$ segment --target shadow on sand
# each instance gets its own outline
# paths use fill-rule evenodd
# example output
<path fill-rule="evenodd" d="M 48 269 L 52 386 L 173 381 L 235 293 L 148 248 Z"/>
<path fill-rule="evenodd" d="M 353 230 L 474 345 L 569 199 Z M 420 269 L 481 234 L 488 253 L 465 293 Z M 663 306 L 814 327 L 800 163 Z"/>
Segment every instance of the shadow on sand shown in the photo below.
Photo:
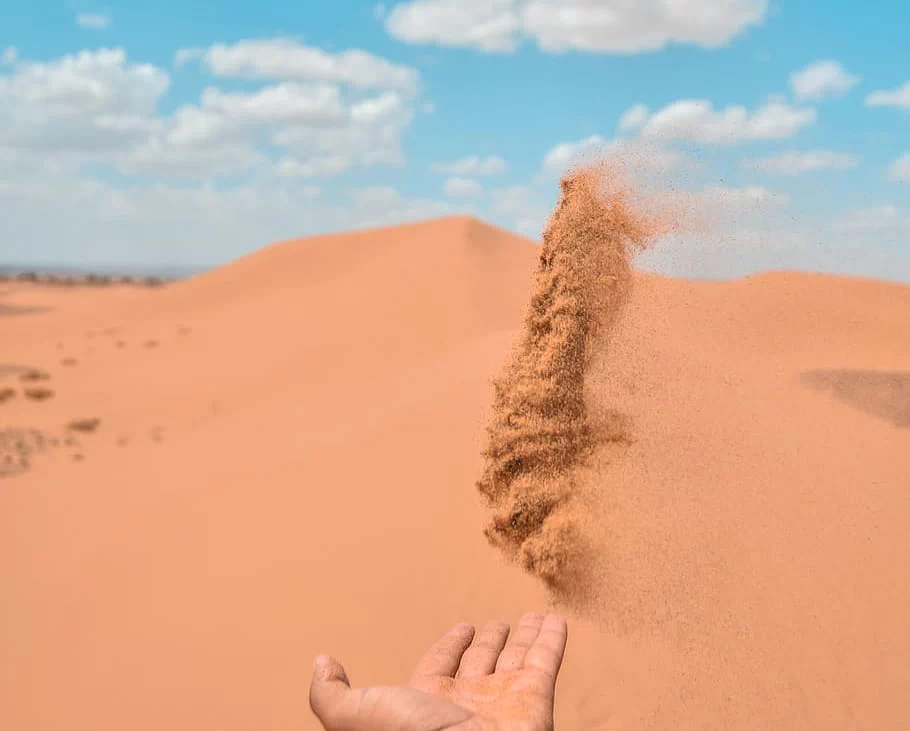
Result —
<path fill-rule="evenodd" d="M 10 290 L 0 290 L 0 317 L 25 315 L 32 314 L 38 314 L 51 311 L 54 308 L 39 306 L 27 306 L 4 303 L 2 299 L 10 294 Z"/>
<path fill-rule="evenodd" d="M 801 373 L 801 381 L 811 387 L 831 393 L 834 397 L 853 407 L 885 420 L 899 428 L 910 428 L 910 371 L 896 371 L 844 370 L 817 370 Z"/>

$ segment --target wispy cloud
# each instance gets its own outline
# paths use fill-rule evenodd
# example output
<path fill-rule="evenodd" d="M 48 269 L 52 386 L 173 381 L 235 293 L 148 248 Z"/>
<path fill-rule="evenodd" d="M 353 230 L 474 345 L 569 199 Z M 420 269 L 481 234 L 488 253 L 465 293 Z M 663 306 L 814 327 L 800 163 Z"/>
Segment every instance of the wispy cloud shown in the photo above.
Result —
<path fill-rule="evenodd" d="M 434 163 L 430 168 L 435 172 L 455 176 L 478 175 L 490 175 L 506 173 L 508 167 L 506 162 L 502 157 L 492 155 L 487 157 L 471 156 L 462 158 L 452 162 L 442 162 Z"/>
<path fill-rule="evenodd" d="M 820 170 L 848 170 L 857 167 L 860 162 L 860 157 L 856 154 L 820 149 L 813 150 L 784 152 L 778 155 L 758 158 L 748 158 L 740 161 L 740 166 L 746 169 L 750 169 L 769 174 L 793 176 Z"/>
<path fill-rule="evenodd" d="M 711 48 L 725 45 L 749 27 L 761 23 L 769 9 L 767 0 L 720 2 L 716 0 L 687 0 L 684 12 L 674 3 L 652 0 L 606 3 L 583 0 L 412 0 L 398 3 L 382 15 L 387 32 L 398 40 L 409 43 L 471 48 L 486 52 L 513 52 L 526 40 L 532 40 L 544 52 L 576 51 L 606 53 L 633 53 L 659 50 L 675 42 Z"/>
<path fill-rule="evenodd" d="M 480 195 L 483 190 L 482 186 L 476 181 L 469 178 L 457 177 L 453 177 L 446 180 L 443 186 L 444 192 L 451 197 L 474 197 Z"/>
<path fill-rule="evenodd" d="M 903 85 L 893 90 L 878 90 L 871 93 L 865 98 L 865 103 L 867 107 L 888 106 L 895 107 L 910 111 L 910 80 Z"/>
<path fill-rule="evenodd" d="M 910 182 L 910 151 L 899 157 L 889 166 L 887 175 L 888 179 L 894 182 Z"/>
<path fill-rule="evenodd" d="M 173 63 L 178 66 L 200 57 L 206 69 L 221 77 L 273 80 L 322 81 L 348 84 L 356 88 L 393 88 L 405 91 L 415 91 L 419 83 L 419 75 L 415 68 L 398 64 L 361 49 L 353 49 L 332 53 L 285 38 L 245 39 L 232 44 L 217 43 L 203 50 L 197 47 L 181 49 L 176 52 Z"/>
<path fill-rule="evenodd" d="M 827 97 L 837 97 L 845 94 L 862 80 L 862 76 L 847 72 L 839 62 L 831 60 L 825 60 L 816 62 L 790 75 L 790 82 L 797 99 L 817 101 Z"/>
<path fill-rule="evenodd" d="M 95 13 L 79 13 L 76 18 L 77 25 L 82 28 L 99 30 L 109 28 L 112 22 L 109 14 Z"/>
<path fill-rule="evenodd" d="M 715 109 L 711 101 L 698 99 L 687 99 L 674 102 L 650 115 L 645 114 L 634 106 L 624 117 L 635 111 L 634 120 L 641 129 L 640 135 L 644 138 L 688 141 L 706 145 L 733 145 L 756 140 L 772 140 L 789 138 L 816 121 L 817 113 L 812 107 L 794 107 L 779 101 L 772 101 L 752 111 L 741 105 L 733 105 L 720 109 Z"/>

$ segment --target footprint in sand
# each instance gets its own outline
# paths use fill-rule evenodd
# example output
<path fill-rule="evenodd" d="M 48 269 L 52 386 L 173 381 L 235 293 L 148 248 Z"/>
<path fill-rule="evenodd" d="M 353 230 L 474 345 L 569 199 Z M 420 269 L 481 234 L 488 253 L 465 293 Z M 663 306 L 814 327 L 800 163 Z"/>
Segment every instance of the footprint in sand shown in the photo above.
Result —
<path fill-rule="evenodd" d="M 6 428 L 8 429 L 0 429 L 0 478 L 13 476 L 27 472 L 31 468 L 33 455 L 45 452 L 52 446 L 51 439 L 44 433 L 36 429 Z"/>
<path fill-rule="evenodd" d="M 69 367 L 77 365 L 78 362 L 76 358 L 68 357 L 61 360 L 61 365 Z"/>
<path fill-rule="evenodd" d="M 0 477 L 4 477 L 23 470 L 28 469 L 28 461 L 20 462 L 20 460 L 12 454 L 7 453 L 3 455 L 0 461 Z"/>
<path fill-rule="evenodd" d="M 71 433 L 94 433 L 102 422 L 97 417 L 73 419 L 66 426 L 66 435 L 61 441 L 60 437 L 34 429 L 12 428 L 0 429 L 0 478 L 23 474 L 33 467 L 34 457 L 60 448 L 81 449 L 81 444 Z M 86 458 L 82 451 L 71 452 L 71 458 L 75 461 L 82 461 Z"/>
<path fill-rule="evenodd" d="M 72 419 L 66 426 L 67 433 L 71 434 L 74 432 L 85 434 L 91 434 L 95 432 L 101 424 L 101 420 L 95 416 L 90 418 Z M 71 436 L 68 436 L 64 443 L 68 446 L 78 447 L 81 446 L 79 442 Z M 77 452 L 72 455 L 73 461 L 80 461 L 84 460 L 84 454 Z"/>
<path fill-rule="evenodd" d="M 0 389 L 0 404 L 10 400 L 15 397 L 16 393 L 15 389 L 8 387 Z"/>
<path fill-rule="evenodd" d="M 102 421 L 98 418 L 92 417 L 94 418 L 73 419 L 67 425 L 67 429 L 74 431 L 85 433 L 91 433 L 95 432 Z"/>
<path fill-rule="evenodd" d="M 154 348 L 158 347 L 159 343 L 157 340 L 153 339 L 148 339 L 150 340 L 145 341 L 144 346 L 147 348 Z"/>
<path fill-rule="evenodd" d="M 24 382 L 33 382 L 46 380 L 50 380 L 50 375 L 47 373 L 38 369 L 28 369 L 20 375 L 20 380 Z"/>
<path fill-rule="evenodd" d="M 23 389 L 23 393 L 26 398 L 36 401 L 44 401 L 53 397 L 55 393 L 52 389 L 44 387 L 31 387 Z"/>

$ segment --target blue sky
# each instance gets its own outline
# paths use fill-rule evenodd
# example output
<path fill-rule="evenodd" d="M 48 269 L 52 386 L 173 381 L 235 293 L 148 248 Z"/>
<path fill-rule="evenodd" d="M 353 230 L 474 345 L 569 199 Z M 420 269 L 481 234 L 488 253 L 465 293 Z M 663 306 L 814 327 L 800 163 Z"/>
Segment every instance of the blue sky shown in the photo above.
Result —
<path fill-rule="evenodd" d="M 555 200 L 559 175 L 574 162 L 596 154 L 632 162 L 643 186 L 682 192 L 711 228 L 658 246 L 640 261 L 646 268 L 682 276 L 729 277 L 770 268 L 799 268 L 910 280 L 910 7 L 899 3 L 797 2 L 752 0 L 419 0 L 400 2 L 212 2 L 163 0 L 155 3 L 18 0 L 4 7 L 0 48 L 0 212 L 6 223 L 0 250 L 2 262 L 127 266 L 206 266 L 219 264 L 278 239 L 466 212 L 536 239 Z"/>

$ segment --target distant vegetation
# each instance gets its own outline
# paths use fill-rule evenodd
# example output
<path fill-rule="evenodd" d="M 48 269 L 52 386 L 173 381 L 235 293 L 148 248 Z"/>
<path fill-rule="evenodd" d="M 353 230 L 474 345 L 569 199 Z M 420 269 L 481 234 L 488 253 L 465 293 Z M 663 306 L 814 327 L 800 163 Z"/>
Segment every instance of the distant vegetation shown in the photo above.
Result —
<path fill-rule="evenodd" d="M 100 275 L 96 274 L 78 275 L 66 275 L 29 272 L 22 272 L 17 274 L 8 274 L 0 273 L 0 282 L 7 282 L 12 281 L 61 286 L 106 286 L 128 284 L 140 286 L 161 286 L 173 281 L 162 277 L 151 276 L 141 277 L 126 275 Z"/>
<path fill-rule="evenodd" d="M 25 282 L 48 285 L 65 286 L 89 286 L 102 287 L 114 285 L 161 286 L 171 282 L 187 278 L 201 272 L 203 269 L 173 268 L 168 270 L 123 272 L 93 272 L 72 267 L 10 266 L 0 265 L 0 282 Z"/>

